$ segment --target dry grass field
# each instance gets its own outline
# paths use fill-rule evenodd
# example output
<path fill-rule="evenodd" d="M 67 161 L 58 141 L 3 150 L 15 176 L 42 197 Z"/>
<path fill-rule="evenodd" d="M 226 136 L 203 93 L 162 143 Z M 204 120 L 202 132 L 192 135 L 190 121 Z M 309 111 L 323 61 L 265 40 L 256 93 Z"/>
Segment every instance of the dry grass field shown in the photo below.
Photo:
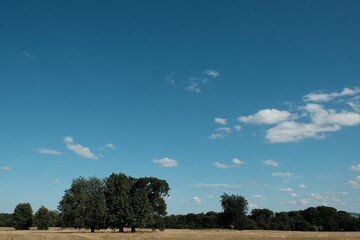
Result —
<path fill-rule="evenodd" d="M 134 234 L 130 233 L 121 233 L 109 231 L 101 231 L 94 233 L 84 230 L 76 230 L 68 229 L 64 230 L 56 229 L 52 229 L 48 231 L 39 231 L 35 230 L 23 231 L 17 231 L 8 228 L 0 229 L 0 240 L 81 240 L 87 240 L 85 239 L 96 240 L 146 240 L 167 239 L 171 240 L 190 239 L 200 239 L 213 240 L 217 239 L 222 240 L 238 239 L 245 240 L 281 239 L 300 240 L 308 240 L 312 239 L 317 240 L 353 240 L 357 239 L 360 240 L 360 232 L 298 232 L 276 231 L 242 231 L 220 230 L 178 230 L 168 229 L 163 232 L 153 232 L 146 230 L 141 230 Z"/>

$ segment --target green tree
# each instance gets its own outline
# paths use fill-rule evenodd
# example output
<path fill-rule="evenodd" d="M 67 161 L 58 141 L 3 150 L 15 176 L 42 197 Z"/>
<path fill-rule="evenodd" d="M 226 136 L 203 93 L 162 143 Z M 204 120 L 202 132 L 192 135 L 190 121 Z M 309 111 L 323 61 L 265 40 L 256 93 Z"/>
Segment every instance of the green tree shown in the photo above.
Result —
<path fill-rule="evenodd" d="M 131 209 L 131 205 L 130 190 L 134 181 L 134 179 L 123 174 L 122 173 L 118 174 L 112 173 L 105 181 L 105 196 L 107 208 L 107 224 L 110 228 L 114 229 L 118 228 L 120 232 L 124 232 L 124 227 L 130 222 L 132 213 Z"/>
<path fill-rule="evenodd" d="M 244 229 L 247 219 L 246 215 L 247 213 L 247 207 L 248 203 L 246 199 L 242 196 L 236 195 L 227 195 L 225 192 L 221 197 L 221 204 L 223 209 L 222 218 L 223 225 L 225 228 Z"/>
<path fill-rule="evenodd" d="M 143 228 L 147 225 L 153 223 L 153 219 L 151 215 L 152 211 L 152 207 L 147 194 L 146 190 L 143 188 L 136 188 L 132 193 L 132 200 L 131 204 L 132 208 L 131 229 L 132 232 L 135 232 L 135 228 L 138 227 Z"/>
<path fill-rule="evenodd" d="M 103 194 L 104 189 L 102 181 L 96 177 L 92 177 L 88 179 L 82 177 L 74 179 L 70 189 L 66 190 L 64 195 L 62 199 L 59 203 L 58 210 L 60 211 L 66 227 L 70 227 L 81 228 L 83 227 L 90 228 L 91 232 L 93 232 L 97 229 L 101 228 L 104 224 L 106 216 L 106 203 L 104 193 Z"/>
<path fill-rule="evenodd" d="M 253 209 L 251 213 L 250 218 L 252 219 L 256 222 L 257 226 L 258 229 L 269 230 L 272 228 L 273 218 L 274 218 L 274 214 L 271 210 L 267 209 Z"/>
<path fill-rule="evenodd" d="M 49 229 L 50 221 L 51 220 L 50 217 L 49 211 L 46 207 L 42 206 L 41 206 L 35 214 L 34 219 L 35 225 L 36 225 L 38 230 L 47 230 Z"/>
<path fill-rule="evenodd" d="M 32 226 L 33 222 L 33 211 L 31 206 L 30 203 L 20 203 L 15 207 L 14 214 L 14 227 L 18 230 L 26 230 L 30 228 Z"/>

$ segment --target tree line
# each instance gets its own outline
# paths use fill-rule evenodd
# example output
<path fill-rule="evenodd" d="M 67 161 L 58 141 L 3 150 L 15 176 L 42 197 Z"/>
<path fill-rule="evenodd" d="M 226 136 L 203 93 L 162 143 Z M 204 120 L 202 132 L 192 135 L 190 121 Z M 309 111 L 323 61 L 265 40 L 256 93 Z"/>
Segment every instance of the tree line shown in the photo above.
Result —
<path fill-rule="evenodd" d="M 167 216 L 165 199 L 170 189 L 166 181 L 152 177 L 134 178 L 121 173 L 117 174 L 114 173 L 104 179 L 93 177 L 88 178 L 80 177 L 73 180 L 70 188 L 65 191 L 63 196 L 59 203 L 58 211 L 50 211 L 42 205 L 34 215 L 31 205 L 27 203 L 21 203 L 16 206 L 13 214 L 0 214 L 0 227 L 14 227 L 18 229 L 28 229 L 33 226 L 43 230 L 53 227 L 60 227 L 87 228 L 93 232 L 98 229 L 105 229 L 109 228 L 123 232 L 125 227 L 129 227 L 133 233 L 136 228 L 150 228 L 163 230 L 167 228 L 188 229 L 207 229 L 212 228 L 235 229 L 241 230 L 246 229 L 303 231 L 360 231 L 360 218 L 353 217 L 348 212 L 338 211 L 334 208 L 324 206 L 312 207 L 299 211 L 282 212 L 276 213 L 268 209 L 253 209 L 249 214 L 248 209 L 248 201 L 241 195 L 229 195 L 225 193 L 219 198 L 223 211 L 219 213 L 211 211 L 207 213 L 179 215 L 173 215 Z"/>
<path fill-rule="evenodd" d="M 223 194 L 221 197 L 221 203 L 223 211 L 219 213 L 211 211 L 205 214 L 204 213 L 196 214 L 191 213 L 184 215 L 172 215 L 164 217 L 166 228 L 185 229 L 203 229 L 214 228 L 237 229 L 242 230 L 246 229 L 251 230 L 275 230 L 298 231 L 360 231 L 360 218 L 351 216 L 350 214 L 344 211 L 338 211 L 334 208 L 325 206 L 311 207 L 304 210 L 298 211 L 283 212 L 275 213 L 268 209 L 253 209 L 248 215 L 248 202 L 244 197 L 236 195 L 231 195 Z"/>

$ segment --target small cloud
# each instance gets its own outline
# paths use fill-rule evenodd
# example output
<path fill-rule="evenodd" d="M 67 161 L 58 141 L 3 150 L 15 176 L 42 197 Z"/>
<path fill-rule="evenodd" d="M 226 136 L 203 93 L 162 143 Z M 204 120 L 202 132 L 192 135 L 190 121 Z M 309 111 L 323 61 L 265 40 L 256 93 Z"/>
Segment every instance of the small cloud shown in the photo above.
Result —
<path fill-rule="evenodd" d="M 286 172 L 275 172 L 277 173 L 272 173 L 272 176 L 277 177 L 290 177 L 294 176 L 294 173 Z"/>
<path fill-rule="evenodd" d="M 73 138 L 68 136 L 64 138 L 64 141 L 68 149 L 72 151 L 78 155 L 89 159 L 93 159 L 95 160 L 99 158 L 93 153 L 92 153 L 90 149 L 79 144 L 74 144 L 73 142 Z"/>
<path fill-rule="evenodd" d="M 293 189 L 291 188 L 284 188 L 277 190 L 280 192 L 290 193 L 293 192 Z"/>
<path fill-rule="evenodd" d="M 226 134 L 230 134 L 232 131 L 233 130 L 229 127 L 219 127 L 221 128 L 217 128 L 216 131 L 222 132 Z"/>
<path fill-rule="evenodd" d="M 60 182 L 60 180 L 58 179 L 56 179 L 52 182 L 55 184 L 61 183 Z"/>
<path fill-rule="evenodd" d="M 226 125 L 227 123 L 227 119 L 219 117 L 218 117 L 214 119 L 214 122 L 221 125 Z"/>
<path fill-rule="evenodd" d="M 269 166 L 274 167 L 278 167 L 279 165 L 279 163 L 277 161 L 273 160 L 266 160 L 262 161 L 263 164 Z"/>
<path fill-rule="evenodd" d="M 358 165 L 352 165 L 350 169 L 353 171 L 360 172 L 360 164 L 356 164 Z"/>
<path fill-rule="evenodd" d="M 290 193 L 290 196 L 293 197 L 297 197 L 299 195 L 295 193 Z"/>
<path fill-rule="evenodd" d="M 173 85 L 175 85 L 175 80 L 174 75 L 175 77 L 176 72 L 172 72 L 166 76 L 166 80 L 172 84 Z"/>
<path fill-rule="evenodd" d="M 269 197 L 262 195 L 255 195 L 253 196 L 252 197 L 252 198 L 257 199 L 266 199 Z"/>
<path fill-rule="evenodd" d="M 50 149 L 46 148 L 37 148 L 36 151 L 37 149 L 38 153 L 42 154 L 57 155 L 62 155 L 62 153 L 55 150 Z"/>
<path fill-rule="evenodd" d="M 345 187 L 346 186 L 349 188 L 356 189 L 360 188 L 360 176 L 357 176 L 357 177 L 345 183 Z"/>
<path fill-rule="evenodd" d="M 295 117 L 289 112 L 287 111 L 282 111 L 275 109 L 264 109 L 259 111 L 253 115 L 244 116 L 238 117 L 238 121 L 245 123 L 261 125 L 262 124 L 276 124 L 287 121 L 288 120 Z"/>
<path fill-rule="evenodd" d="M 240 130 L 241 132 L 242 128 L 240 125 L 236 125 L 235 127 L 234 125 L 234 129 L 239 132 Z"/>
<path fill-rule="evenodd" d="M 215 78 L 219 76 L 220 74 L 218 71 L 210 69 L 206 69 L 204 72 L 205 74 L 212 78 Z"/>
<path fill-rule="evenodd" d="M 201 204 L 202 202 L 202 200 L 198 197 L 196 196 L 192 198 L 192 201 L 197 204 Z"/>
<path fill-rule="evenodd" d="M 35 59 L 34 55 L 31 54 L 27 52 L 23 51 L 24 52 L 21 52 L 23 56 L 29 59 L 34 60 L 35 60 Z"/>
<path fill-rule="evenodd" d="M 211 184 L 203 183 L 199 183 L 195 185 L 196 188 L 203 189 L 231 189 L 240 188 L 241 186 L 242 185 L 236 184 L 227 184 L 221 183 Z"/>
<path fill-rule="evenodd" d="M 316 93 L 317 92 L 310 93 L 304 96 L 303 100 L 307 102 L 327 102 L 339 97 L 342 97 L 354 95 L 360 93 L 360 88 L 352 88 L 354 89 L 348 88 L 344 88 L 341 92 L 325 93 L 320 93 L 322 92 Z"/>
<path fill-rule="evenodd" d="M 213 199 L 215 197 L 212 195 L 206 196 L 210 199 Z"/>
<path fill-rule="evenodd" d="M 245 162 L 239 159 L 236 159 L 236 158 L 231 161 L 236 165 L 241 165 L 245 163 Z"/>
<path fill-rule="evenodd" d="M 4 172 L 10 172 L 11 170 L 11 168 L 7 166 L 3 166 L 5 167 L 1 167 L 0 170 Z"/>
<path fill-rule="evenodd" d="M 105 145 L 106 148 L 115 149 L 116 149 L 114 145 L 110 143 L 109 143 Z"/>
<path fill-rule="evenodd" d="M 299 184 L 298 186 L 299 188 L 303 188 L 303 189 L 307 188 L 307 186 L 303 184 Z"/>
<path fill-rule="evenodd" d="M 210 135 L 207 137 L 211 140 L 215 140 L 224 138 L 224 135 L 222 134 L 216 133 L 214 133 Z"/>
<path fill-rule="evenodd" d="M 158 159 L 153 160 L 154 163 L 166 168 L 175 167 L 178 165 L 177 161 L 174 159 L 170 159 L 172 158 L 164 157 L 166 158 Z"/>
<path fill-rule="evenodd" d="M 190 81 L 189 85 L 185 88 L 188 92 L 192 92 L 200 94 L 201 92 L 201 90 L 198 83 L 193 81 Z"/>
<path fill-rule="evenodd" d="M 225 164 L 218 162 L 213 162 L 213 165 L 216 167 L 221 169 L 230 168 L 233 166 Z"/>

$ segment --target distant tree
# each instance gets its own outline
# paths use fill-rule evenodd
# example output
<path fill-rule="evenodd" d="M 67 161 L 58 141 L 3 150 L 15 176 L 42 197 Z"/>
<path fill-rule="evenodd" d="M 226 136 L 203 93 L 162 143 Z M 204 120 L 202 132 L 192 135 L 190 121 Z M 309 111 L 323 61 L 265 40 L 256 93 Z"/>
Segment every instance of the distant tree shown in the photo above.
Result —
<path fill-rule="evenodd" d="M 221 204 L 223 209 L 222 218 L 222 222 L 225 228 L 233 228 L 241 230 L 244 229 L 247 219 L 246 215 L 247 213 L 247 207 L 248 203 L 246 199 L 242 196 L 236 195 L 227 195 L 225 192 L 221 197 Z"/>
<path fill-rule="evenodd" d="M 14 219 L 13 214 L 5 213 L 0 213 L 0 227 L 13 227 L 14 225 Z"/>
<path fill-rule="evenodd" d="M 277 230 L 291 230 L 290 222 L 290 218 L 288 213 L 286 212 L 275 213 L 274 224 L 274 229 Z"/>
<path fill-rule="evenodd" d="M 60 213 L 58 211 L 54 210 L 50 211 L 49 212 L 49 227 L 65 227 L 65 225 L 63 219 L 61 217 Z"/>
<path fill-rule="evenodd" d="M 33 222 L 33 211 L 31 206 L 30 203 L 20 203 L 15 207 L 14 214 L 14 227 L 18 230 L 26 230 L 30 228 L 32 226 Z"/>
<path fill-rule="evenodd" d="M 81 228 L 83 227 L 90 228 L 91 232 L 104 226 L 106 215 L 106 204 L 105 197 L 103 192 L 104 188 L 101 180 L 95 177 L 87 179 L 82 177 L 73 180 L 72 184 L 70 189 L 66 190 L 64 195 L 62 199 L 59 203 L 58 209 L 60 212 L 66 226 L 71 227 Z"/>
<path fill-rule="evenodd" d="M 49 211 L 46 207 L 42 206 L 41 206 L 35 214 L 34 219 L 35 225 L 36 225 L 38 230 L 47 230 L 49 229 L 50 221 L 51 220 L 50 217 Z"/>
<path fill-rule="evenodd" d="M 121 173 L 117 174 L 113 173 L 105 180 L 105 196 L 107 208 L 107 224 L 110 228 L 114 229 L 118 228 L 120 232 L 124 232 L 124 227 L 130 222 L 132 213 L 131 209 L 131 205 L 130 190 L 134 182 L 134 179 L 125 175 Z"/>

